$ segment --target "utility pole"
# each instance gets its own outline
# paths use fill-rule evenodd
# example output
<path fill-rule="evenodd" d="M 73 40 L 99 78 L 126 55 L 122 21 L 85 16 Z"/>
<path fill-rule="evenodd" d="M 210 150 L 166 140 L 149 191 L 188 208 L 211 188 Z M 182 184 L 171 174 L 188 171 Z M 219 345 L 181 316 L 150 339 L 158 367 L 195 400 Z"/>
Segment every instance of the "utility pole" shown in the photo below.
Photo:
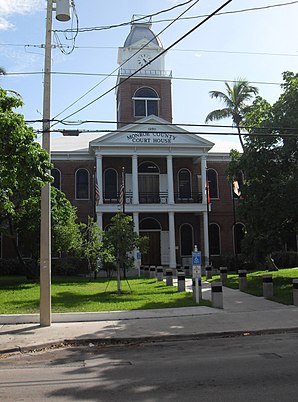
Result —
<path fill-rule="evenodd" d="M 51 326 L 51 184 L 47 183 L 41 190 L 41 222 L 40 245 L 40 326 Z M 47 0 L 46 28 L 45 49 L 44 72 L 43 112 L 43 123 L 42 146 L 50 155 L 50 130 L 51 108 L 51 68 L 52 46 L 52 22 L 53 0 Z M 69 0 L 56 0 L 57 6 L 57 14 L 56 18 L 61 21 L 66 21 L 70 19 L 69 8 Z M 58 9 L 64 13 L 58 13 Z"/>

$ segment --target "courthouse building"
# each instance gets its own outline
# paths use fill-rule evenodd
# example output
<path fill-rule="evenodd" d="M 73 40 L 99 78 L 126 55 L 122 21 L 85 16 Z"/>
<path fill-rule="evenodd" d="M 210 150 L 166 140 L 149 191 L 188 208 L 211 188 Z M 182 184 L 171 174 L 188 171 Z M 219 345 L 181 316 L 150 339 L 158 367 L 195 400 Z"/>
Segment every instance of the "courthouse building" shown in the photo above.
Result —
<path fill-rule="evenodd" d="M 229 154 L 212 152 L 213 143 L 172 124 L 171 72 L 165 69 L 166 54 L 160 41 L 152 32 L 150 21 L 140 23 L 133 20 L 130 32 L 118 53 L 119 70 L 116 93 L 117 119 L 117 130 L 106 134 L 86 133 L 75 136 L 66 135 L 52 139 L 52 154 L 54 185 L 63 191 L 71 202 L 77 209 L 79 221 L 87 222 L 87 216 L 94 216 L 99 226 L 104 229 L 109 225 L 112 216 L 124 207 L 120 205 L 121 185 L 124 177 L 125 187 L 124 206 L 125 212 L 133 217 L 135 232 L 149 236 L 150 245 L 148 253 L 141 256 L 141 264 L 168 266 L 174 268 L 178 265 L 191 265 L 191 253 L 195 245 L 201 250 L 204 264 L 208 264 L 210 260 L 220 256 L 231 256 L 235 254 L 235 242 L 239 249 L 243 225 L 235 221 L 231 185 L 227 180 L 225 171 L 229 162 Z M 206 186 L 208 182 L 211 201 L 208 212 Z M 99 197 L 94 196 L 96 183 Z"/>
<path fill-rule="evenodd" d="M 225 172 L 229 159 L 228 153 L 212 153 L 213 143 L 172 124 L 171 72 L 165 69 L 165 55 L 162 44 L 152 31 L 150 22 L 139 23 L 133 20 L 130 32 L 118 53 L 119 70 L 116 93 L 117 117 L 117 131 L 101 135 L 97 133 L 57 138 L 52 141 L 52 160 L 55 166 L 54 173 L 55 183 L 67 196 L 77 208 L 79 220 L 86 221 L 88 215 L 95 215 L 98 225 L 104 229 L 109 225 L 111 217 L 121 209 L 120 193 L 123 176 L 125 185 L 124 210 L 133 217 L 135 231 L 140 234 L 145 234 L 149 237 L 150 247 L 149 252 L 141 257 L 143 264 L 168 266 L 174 268 L 178 265 L 189 265 L 192 250 L 196 244 L 201 251 L 204 263 L 208 263 L 210 257 L 235 254 L 233 232 L 241 236 L 242 224 L 238 223 L 240 230 L 234 230 L 233 201 L 231 187 L 226 178 Z M 208 182 L 211 196 L 210 212 L 208 217 L 206 186 Z M 97 203 L 94 190 L 97 181 L 99 196 Z"/>

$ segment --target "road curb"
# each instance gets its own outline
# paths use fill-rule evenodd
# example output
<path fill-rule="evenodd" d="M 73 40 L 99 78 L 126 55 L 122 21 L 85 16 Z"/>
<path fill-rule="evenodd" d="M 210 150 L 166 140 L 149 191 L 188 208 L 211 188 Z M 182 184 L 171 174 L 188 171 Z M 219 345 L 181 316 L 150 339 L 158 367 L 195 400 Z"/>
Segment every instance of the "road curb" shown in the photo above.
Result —
<path fill-rule="evenodd" d="M 59 341 L 46 342 L 29 346 L 18 346 L 11 348 L 0 350 L 0 355 L 4 356 L 15 353 L 29 353 L 35 351 L 42 351 L 48 349 L 55 349 L 67 347 L 86 346 L 92 347 L 131 344 L 135 344 L 159 342 L 170 342 L 179 341 L 196 340 L 210 338 L 222 338 L 231 337 L 267 335 L 285 333 L 298 333 L 298 327 L 293 328 L 285 328 L 271 329 L 239 331 L 211 332 L 207 333 L 195 334 L 168 335 L 148 336 L 140 337 L 106 338 L 98 339 L 100 338 L 70 339 L 66 339 Z"/>

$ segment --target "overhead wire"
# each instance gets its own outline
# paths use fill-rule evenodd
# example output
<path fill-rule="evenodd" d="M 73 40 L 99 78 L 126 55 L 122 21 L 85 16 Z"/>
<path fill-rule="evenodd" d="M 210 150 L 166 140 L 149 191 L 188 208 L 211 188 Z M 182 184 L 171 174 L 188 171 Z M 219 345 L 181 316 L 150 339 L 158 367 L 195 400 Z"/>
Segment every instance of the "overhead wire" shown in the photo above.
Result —
<path fill-rule="evenodd" d="M 227 11 L 217 13 L 217 16 L 232 14 L 242 13 L 246 12 L 257 11 L 274 8 L 286 6 L 290 6 L 298 3 L 298 0 L 284 3 L 279 3 L 271 5 L 247 8 L 244 9 Z M 90 27 L 80 28 L 80 32 L 85 32 L 98 31 L 121 27 L 131 24 L 128 22 L 122 23 L 106 26 Z M 208 14 L 203 14 L 201 15 L 185 17 L 181 18 L 181 20 L 189 20 L 193 19 L 204 18 L 208 16 Z M 165 19 L 161 20 L 154 20 L 154 24 L 158 23 L 171 21 L 171 19 Z M 163 11 L 148 15 L 147 17 L 157 15 L 163 12 Z M 62 32 L 65 30 L 55 30 L 58 32 Z M 189 3 L 187 2 L 181 5 Z M 169 9 L 165 11 L 171 11 Z"/>
<path fill-rule="evenodd" d="M 298 53 L 279 53 L 261 52 L 247 51 L 227 50 L 205 49 L 180 49 L 178 48 L 170 50 L 173 52 L 193 52 L 212 53 L 235 54 L 266 56 L 290 57 L 298 57 Z M 44 45 L 30 44 L 18 44 L 4 43 L 0 43 L 0 47 L 3 46 L 29 47 L 40 48 L 44 48 Z M 118 49 L 118 47 L 114 46 L 74 46 L 75 49 Z M 68 45 L 61 45 L 66 48 L 71 47 Z M 59 46 L 54 44 L 52 48 L 56 48 Z M 12 74 L 17 74 L 16 72 Z"/>
<path fill-rule="evenodd" d="M 231 79 L 224 79 L 206 78 L 184 77 L 178 77 L 172 76 L 171 79 L 174 80 L 198 81 L 207 82 L 228 82 L 233 83 L 237 82 L 237 80 Z M 74 72 L 64 72 L 52 71 L 51 74 L 54 75 L 67 75 L 90 76 L 97 76 L 112 77 L 116 77 L 119 75 L 117 74 L 92 73 Z M 265 85 L 277 85 L 279 86 L 283 83 L 279 82 L 261 81 L 256 81 L 250 80 L 251 85 L 252 84 Z M 43 74 L 43 72 L 21 72 L 15 73 L 13 72 L 9 73 L 9 72 L 5 74 L 7 75 L 39 75 Z M 55 119 L 54 117 L 53 120 Z"/>
<path fill-rule="evenodd" d="M 83 120 L 71 121 L 55 120 L 65 125 L 71 125 L 96 124 L 119 124 L 131 125 L 133 124 L 142 126 L 154 126 L 161 127 L 159 126 L 176 127 L 199 127 L 236 129 L 237 128 L 235 125 L 211 124 L 185 123 L 155 122 L 157 123 L 152 122 L 130 121 L 124 121 L 102 120 Z M 270 130 L 278 131 L 282 130 L 291 131 L 296 130 L 297 132 L 295 135 L 298 135 L 298 127 L 283 127 L 271 126 Z M 248 129 L 268 130 L 268 127 L 262 126 L 257 126 L 241 125 L 241 129 L 249 130 Z M 26 124 L 38 123 L 44 121 L 41 119 L 36 120 L 25 120 Z M 97 130 L 87 130 L 92 132 Z M 211 134 L 220 135 L 212 132 Z M 119 132 L 119 129 L 115 131 Z M 238 131 L 236 134 L 239 135 Z M 83 128 L 82 132 L 85 130 Z M 108 129 L 104 131 L 109 131 Z M 139 132 L 140 131 L 134 131 Z"/>
<path fill-rule="evenodd" d="M 73 27 L 70 31 L 64 32 L 64 36 L 66 40 L 70 40 L 72 41 L 72 45 L 67 47 L 63 45 L 61 41 L 57 32 L 58 31 L 53 31 L 53 38 L 56 42 L 56 46 L 54 43 L 54 47 L 56 47 L 65 55 L 69 55 L 74 51 L 75 47 L 76 39 L 78 35 L 79 31 L 79 20 L 78 15 L 76 10 L 75 1 L 71 0 L 71 8 L 72 6 L 74 17 L 75 15 L 76 27 L 74 31 Z M 72 38 L 68 38 L 67 35 L 68 32 L 72 33 L 74 32 L 76 33 L 70 37 Z M 71 21 L 72 27 L 74 23 L 74 19 L 72 17 Z M 66 49 L 70 49 L 71 50 L 66 50 Z"/>

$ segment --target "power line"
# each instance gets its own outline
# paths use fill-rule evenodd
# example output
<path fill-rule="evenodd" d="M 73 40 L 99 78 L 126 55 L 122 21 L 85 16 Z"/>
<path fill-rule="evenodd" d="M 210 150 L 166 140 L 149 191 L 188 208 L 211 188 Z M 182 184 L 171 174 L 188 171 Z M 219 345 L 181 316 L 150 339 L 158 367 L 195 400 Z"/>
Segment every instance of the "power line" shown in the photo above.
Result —
<path fill-rule="evenodd" d="M 234 83 L 238 80 L 224 79 L 203 78 L 187 77 L 176 77 L 174 76 L 170 78 L 173 80 L 200 81 L 205 82 L 229 82 Z M 91 73 L 77 72 L 57 72 L 59 71 L 53 72 L 52 70 L 51 74 L 54 75 L 66 75 L 89 76 L 95 76 L 114 77 L 118 77 L 118 74 Z M 249 80 L 251 81 L 249 82 L 253 84 L 264 85 L 277 85 L 279 86 L 283 83 L 279 82 L 254 81 Z M 12 73 L 14 72 L 10 73 L 6 73 L 6 77 L 8 75 L 40 75 L 44 73 L 42 72 L 20 72 Z"/>
<path fill-rule="evenodd" d="M 173 43 L 172 45 L 165 49 L 159 54 L 153 58 L 150 62 L 146 63 L 143 67 L 140 68 L 135 71 L 130 75 L 101 95 L 82 107 L 78 109 L 74 112 L 66 117 L 64 118 L 66 119 L 83 110 L 117 88 L 120 84 L 122 84 L 132 77 L 134 76 L 145 67 L 156 60 L 156 59 L 160 57 L 173 47 L 176 45 L 201 26 L 214 16 L 215 14 L 232 2 L 232 0 L 229 0 L 224 3 L 207 17 L 202 21 L 196 25 Z"/>
<path fill-rule="evenodd" d="M 208 49 L 210 50 L 204 49 L 172 49 L 171 52 L 192 52 L 213 53 L 232 54 L 236 54 L 264 56 L 292 57 L 298 57 L 298 53 L 276 53 L 264 52 L 242 51 L 224 50 Z M 114 50 L 119 48 L 114 46 L 74 46 L 75 49 L 109 49 Z M 25 47 L 44 48 L 44 45 L 30 44 L 18 44 L 0 43 L 0 46 L 8 46 Z M 71 47 L 68 45 L 60 45 L 66 48 Z M 57 45 L 53 45 L 54 48 L 60 47 Z"/>
<path fill-rule="evenodd" d="M 57 120 L 51 119 L 51 121 L 60 123 L 64 125 L 71 125 L 96 124 L 118 124 L 118 123 L 127 125 L 136 124 L 134 125 L 155 126 L 160 127 L 164 126 L 171 127 L 196 127 L 221 128 L 236 129 L 236 126 L 232 125 L 212 124 L 185 123 L 173 123 L 167 122 L 163 123 L 159 122 L 157 123 L 134 121 L 127 122 L 127 121 L 98 120 L 81 120 L 73 121 Z M 260 130 L 267 130 L 268 132 L 268 127 L 260 126 L 252 126 L 242 125 L 240 129 L 251 130 L 257 129 Z M 298 132 L 298 128 L 292 127 L 281 127 L 274 126 L 269 129 L 275 131 L 288 130 L 286 131 L 297 130 Z M 37 120 L 25 120 L 25 123 L 29 124 L 36 123 L 41 123 L 44 121 L 41 119 Z M 118 129 L 114 132 L 119 132 L 122 131 Z M 98 130 L 86 130 L 92 132 Z M 106 132 L 110 132 L 110 130 L 102 130 Z M 141 130 L 135 131 L 132 132 L 139 132 Z M 209 133 L 217 135 L 217 133 Z M 236 135 L 240 135 L 237 131 Z M 123 131 L 126 132 L 131 132 L 133 131 Z M 83 132 L 84 130 L 78 130 Z M 244 132 L 242 135 L 246 135 Z"/>
<path fill-rule="evenodd" d="M 292 2 L 280 3 L 272 5 L 271 5 L 256 7 L 249 8 L 222 12 L 217 13 L 217 16 L 233 14 L 242 13 L 246 12 L 257 11 L 274 8 L 288 6 L 290 6 L 298 3 L 298 1 L 290 1 Z M 125 22 L 123 23 L 107 26 L 90 27 L 80 28 L 79 32 L 83 32 L 98 31 L 104 30 L 121 27 L 127 25 L 131 22 Z M 204 14 L 202 15 L 201 15 L 186 17 L 181 18 L 181 20 L 189 20 L 193 19 L 204 18 L 208 16 L 209 15 Z M 158 23 L 171 21 L 171 19 L 165 20 L 158 20 L 154 21 L 154 24 Z M 146 16 L 149 17 L 163 12 L 159 12 L 151 15 Z M 56 32 L 65 32 L 62 30 L 56 30 Z M 69 31 L 71 30 L 67 30 L 65 31 Z M 187 3 L 182 4 L 183 5 Z"/>
<path fill-rule="evenodd" d="M 197 135 L 222 136 L 239 136 L 238 132 L 221 132 L 219 133 L 203 131 L 180 132 L 174 131 L 168 131 L 161 134 L 185 135 L 193 134 Z M 298 133 L 285 133 L 281 134 L 274 132 L 269 132 L 268 131 L 260 133 L 241 133 L 245 136 L 256 137 L 268 137 L 266 136 L 275 137 L 280 137 L 284 138 L 289 137 L 298 138 Z M 137 130 L 127 130 L 123 131 L 119 130 L 108 130 L 104 129 L 100 130 L 87 130 L 79 130 L 81 134 L 88 133 L 118 133 L 120 132 L 125 134 L 128 133 L 135 134 L 139 134 L 141 130 L 135 131 Z M 66 130 L 56 128 L 58 129 L 51 129 L 50 132 L 55 133 L 62 133 Z M 38 134 L 42 133 L 42 130 L 33 130 Z M 150 134 L 155 132 L 147 131 L 143 131 Z M 298 130 L 297 128 L 291 130 Z"/>

